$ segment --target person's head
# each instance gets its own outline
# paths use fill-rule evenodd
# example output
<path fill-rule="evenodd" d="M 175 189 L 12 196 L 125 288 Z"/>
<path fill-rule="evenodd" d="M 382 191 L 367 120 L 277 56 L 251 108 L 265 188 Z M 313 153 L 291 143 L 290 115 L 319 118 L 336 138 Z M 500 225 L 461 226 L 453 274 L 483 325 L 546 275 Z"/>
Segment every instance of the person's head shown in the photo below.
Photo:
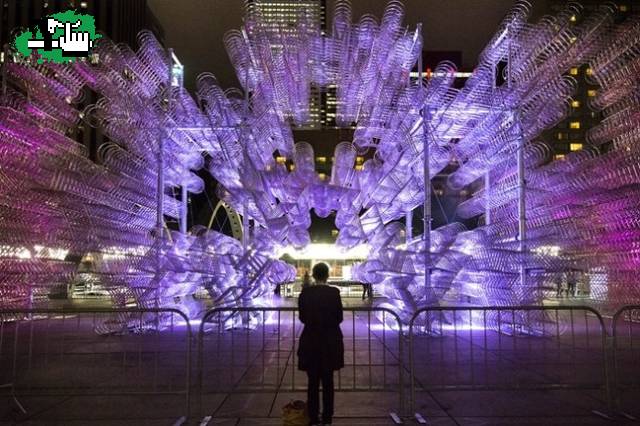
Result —
<path fill-rule="evenodd" d="M 312 275 L 315 281 L 318 282 L 327 282 L 329 275 L 329 267 L 324 263 L 319 263 L 315 265 L 314 266 L 312 270 Z"/>

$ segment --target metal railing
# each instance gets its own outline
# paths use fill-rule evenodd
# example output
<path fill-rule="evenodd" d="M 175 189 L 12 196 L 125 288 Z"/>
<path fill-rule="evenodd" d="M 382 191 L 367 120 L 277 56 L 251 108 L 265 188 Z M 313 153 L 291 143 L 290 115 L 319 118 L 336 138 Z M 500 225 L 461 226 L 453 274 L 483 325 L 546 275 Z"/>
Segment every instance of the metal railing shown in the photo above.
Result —
<path fill-rule="evenodd" d="M 218 393 L 298 392 L 306 390 L 306 377 L 297 367 L 296 349 L 303 326 L 297 319 L 297 307 L 279 308 L 221 308 L 208 311 L 202 321 L 199 332 L 197 374 L 200 396 Z M 404 377 L 402 324 L 397 314 L 385 308 L 344 308 L 344 318 L 341 327 L 344 336 L 345 366 L 336 372 L 335 391 L 342 392 L 364 391 L 371 392 L 392 392 L 398 395 L 398 409 L 402 413 L 404 409 Z M 397 418 L 398 414 L 390 413 Z"/>
<path fill-rule="evenodd" d="M 612 331 L 614 391 L 615 407 L 624 417 L 635 420 L 633 416 L 627 413 L 632 409 L 637 409 L 637 392 L 634 396 L 630 393 L 640 391 L 640 371 L 638 367 L 640 359 L 640 322 L 637 317 L 640 312 L 640 305 L 630 305 L 620 309 L 612 316 Z"/>
<path fill-rule="evenodd" d="M 158 407 L 167 416 L 187 417 L 190 410 L 191 386 L 191 328 L 186 314 L 174 309 L 74 309 L 58 309 L 0 310 L 0 393 L 12 398 L 24 415 L 41 408 L 21 403 L 22 400 L 39 401 L 72 397 L 123 397 L 140 404 L 147 403 L 156 405 L 155 397 L 164 401 Z M 100 409 L 91 404 L 81 404 L 90 416 Z M 124 416 L 133 414 L 120 411 L 117 415 Z M 175 400 L 176 394 L 183 401 Z"/>
<path fill-rule="evenodd" d="M 196 336 L 186 315 L 175 309 L 60 309 L 0 310 L 0 395 L 12 398 L 22 412 L 38 410 L 29 397 L 118 396 L 168 396 L 173 403 L 158 405 L 173 415 L 189 416 L 193 391 L 198 391 L 200 406 L 203 397 L 218 394 L 301 392 L 306 389 L 306 375 L 297 369 L 297 346 L 302 327 L 295 307 L 273 308 L 222 308 L 209 310 L 203 317 Z M 404 329 L 398 314 L 383 308 L 345 308 L 341 327 L 344 337 L 345 367 L 336 373 L 336 391 L 341 392 L 386 392 L 397 401 L 392 408 L 395 416 L 418 412 L 424 395 L 433 391 L 534 390 L 595 390 L 601 392 L 602 409 L 592 410 L 606 417 L 615 409 L 628 419 L 636 406 L 633 392 L 640 390 L 640 324 L 637 320 L 638 305 L 622 307 L 612 318 L 610 336 L 599 312 L 587 306 L 443 307 L 424 308 L 417 311 Z M 197 336 L 196 369 L 191 371 L 192 344 Z M 198 380 L 192 390 L 191 374 Z"/>
<path fill-rule="evenodd" d="M 593 308 L 582 306 L 553 307 L 549 306 L 515 306 L 511 307 L 435 307 L 419 309 L 413 316 L 409 325 L 409 346 L 410 404 L 411 412 L 421 421 L 416 393 L 421 391 L 423 396 L 432 391 L 461 390 L 477 391 L 481 390 L 594 389 L 602 391 L 607 408 L 598 408 L 592 412 L 604 416 L 611 403 L 611 398 L 607 352 L 607 334 L 602 316 Z"/>

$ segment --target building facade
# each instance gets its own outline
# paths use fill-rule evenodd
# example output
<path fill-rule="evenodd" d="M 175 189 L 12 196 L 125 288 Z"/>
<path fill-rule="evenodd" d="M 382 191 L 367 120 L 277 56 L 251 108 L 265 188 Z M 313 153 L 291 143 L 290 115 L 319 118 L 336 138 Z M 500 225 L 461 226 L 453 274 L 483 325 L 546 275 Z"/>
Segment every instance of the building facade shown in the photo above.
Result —
<path fill-rule="evenodd" d="M 552 144 L 554 160 L 561 160 L 570 152 L 581 150 L 587 146 L 586 135 L 589 130 L 599 124 L 602 118 L 600 113 L 589 108 L 589 101 L 597 95 L 598 86 L 589 81 L 591 70 L 587 65 L 571 68 L 568 74 L 577 80 L 578 85 L 571 104 L 571 111 L 569 116 L 552 129 L 545 132 L 544 139 Z M 617 9 L 615 18 L 617 22 L 623 21 L 632 14 L 640 12 L 640 3 L 634 0 L 620 0 L 615 3 Z M 606 4 L 612 5 L 612 1 L 594 0 L 583 0 L 579 1 L 583 8 L 583 13 L 571 20 L 577 26 L 583 19 L 598 8 Z M 550 0 L 549 5 L 550 12 L 556 13 L 566 7 L 567 2 L 563 0 Z"/>
<path fill-rule="evenodd" d="M 246 4 L 247 12 L 252 9 L 262 16 L 262 21 L 267 25 L 268 30 L 276 34 L 284 34 L 296 31 L 296 22 L 303 16 L 314 24 L 314 28 L 318 29 L 323 33 L 326 29 L 326 0 L 247 0 Z M 311 86 L 309 119 L 307 124 L 298 128 L 305 129 L 320 129 L 326 125 L 327 119 L 327 105 L 330 101 L 327 96 L 328 90 L 315 86 Z M 281 46 L 273 45 L 273 49 L 281 48 Z"/>

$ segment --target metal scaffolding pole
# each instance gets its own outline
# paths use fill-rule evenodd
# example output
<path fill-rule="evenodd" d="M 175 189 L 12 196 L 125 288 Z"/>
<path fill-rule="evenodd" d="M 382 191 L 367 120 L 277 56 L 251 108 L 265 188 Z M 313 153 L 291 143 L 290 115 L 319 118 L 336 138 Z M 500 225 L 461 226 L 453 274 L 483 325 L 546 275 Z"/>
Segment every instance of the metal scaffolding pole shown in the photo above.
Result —
<path fill-rule="evenodd" d="M 430 166 L 429 162 L 430 152 L 429 141 L 431 113 L 425 106 L 423 113 L 423 121 L 424 137 L 423 135 L 424 150 L 423 154 L 424 158 L 423 162 L 424 182 L 424 196 L 423 215 L 424 229 L 423 236 L 425 251 L 425 281 L 424 279 L 425 289 L 431 288 L 431 280 L 430 276 L 431 268 L 431 225 L 432 221 L 431 198 Z"/>
<path fill-rule="evenodd" d="M 408 210 L 405 215 L 405 240 L 407 247 L 413 238 L 413 210 Z M 417 77 L 416 84 L 420 84 L 422 81 L 421 56 L 419 59 Z M 407 82 L 410 87 L 412 83 L 411 73 L 409 73 Z M 420 22 L 417 26 L 417 31 L 421 31 L 422 25 Z"/>
<path fill-rule="evenodd" d="M 249 216 L 248 211 L 249 205 L 248 201 L 245 201 L 243 210 L 242 219 L 242 244 L 245 249 L 249 246 L 250 240 L 250 234 L 249 236 L 250 229 Z M 242 129 L 246 132 L 248 125 L 248 117 L 250 108 L 249 105 L 249 79 L 248 66 L 245 72 L 245 113 L 244 118 L 242 124 Z"/>
<path fill-rule="evenodd" d="M 485 208 L 485 225 L 490 225 L 492 221 L 491 215 L 490 204 L 490 190 L 491 186 L 490 175 L 490 170 L 487 170 L 484 177 Z M 497 64 L 493 62 L 492 71 L 492 95 L 494 94 L 497 87 L 497 77 L 496 73 L 497 69 Z M 493 110 L 493 103 L 492 108 Z"/>
<path fill-rule="evenodd" d="M 164 171 L 165 167 L 164 160 L 164 135 L 162 130 L 158 130 L 158 134 L 157 173 L 157 223 L 156 221 L 157 238 L 162 241 L 164 228 L 164 190 L 163 192 L 164 184 Z"/>
<path fill-rule="evenodd" d="M 155 306 L 159 307 L 158 290 L 162 273 L 162 253 L 164 237 L 164 191 L 165 177 L 164 138 L 167 133 L 166 124 L 166 116 L 164 126 L 158 126 L 158 141 L 157 164 L 157 210 L 156 233 L 157 248 L 156 249 L 156 274 L 155 278 L 156 282 L 155 297 Z M 168 99 L 166 110 L 167 117 L 171 106 L 171 86 L 172 72 L 171 65 L 172 49 L 168 49 L 167 54 L 169 58 L 167 93 Z"/>
<path fill-rule="evenodd" d="M 485 204 L 485 225 L 490 225 L 491 223 L 490 199 L 490 174 L 488 171 L 485 173 L 484 180 Z"/>
<path fill-rule="evenodd" d="M 514 117 L 519 128 L 518 153 L 517 159 L 518 177 L 518 207 L 519 251 L 524 254 L 527 250 L 527 235 L 526 212 L 526 191 L 525 168 L 524 150 L 525 144 L 525 140 L 521 123 L 519 111 L 517 111 Z M 527 282 L 526 269 L 523 256 L 520 268 L 520 281 L 522 286 L 525 286 Z"/>
<path fill-rule="evenodd" d="M 249 244 L 249 218 L 247 210 L 248 210 L 248 204 L 249 203 L 245 202 L 243 215 L 242 218 L 242 230 L 243 228 L 242 237 L 242 242 L 243 248 L 247 248 Z"/>
<path fill-rule="evenodd" d="M 180 224 L 180 232 L 183 234 L 187 234 L 188 224 L 188 192 L 185 183 L 181 187 L 181 201 Z"/>
<path fill-rule="evenodd" d="M 169 59 L 168 68 L 167 101 L 165 122 L 163 126 L 159 126 L 159 133 L 157 159 L 158 164 L 157 173 L 157 221 L 156 225 L 157 231 L 157 238 L 162 241 L 164 230 L 164 185 L 165 179 L 164 175 L 165 171 L 164 144 L 164 137 L 168 133 L 166 128 L 168 115 L 169 115 L 171 107 L 172 68 L 173 49 L 169 48 L 167 51 L 167 55 Z"/>
<path fill-rule="evenodd" d="M 431 112 L 425 104 L 422 111 L 423 143 L 423 166 L 424 188 L 423 221 L 423 238 L 425 250 L 424 263 L 425 276 L 424 280 L 425 290 L 425 295 L 431 286 L 431 280 L 430 276 L 431 268 L 431 256 L 430 252 L 431 246 L 431 224 L 432 220 L 431 203 L 430 158 L 430 151 L 429 142 L 430 136 Z M 419 79 L 419 83 L 422 87 L 424 81 L 422 51 L 418 57 Z"/>
<path fill-rule="evenodd" d="M 517 172 L 518 182 L 518 240 L 519 252 L 522 254 L 520 268 L 520 283 L 523 288 L 527 284 L 526 268 L 524 261 L 524 254 L 527 249 L 526 203 L 526 189 L 525 166 L 524 152 L 525 144 L 524 132 L 522 126 L 520 110 L 516 109 L 513 113 L 513 124 L 518 126 Z M 512 88 L 512 68 L 513 56 L 511 37 L 511 28 L 507 28 L 507 33 L 510 38 L 508 46 L 507 77 L 508 88 Z"/>
<path fill-rule="evenodd" d="M 182 182 L 181 188 L 180 211 L 180 216 L 179 229 L 181 233 L 186 235 L 188 231 L 188 203 L 189 197 L 186 182 Z M 176 67 L 181 73 L 183 69 L 182 66 L 177 58 L 174 54 L 173 50 L 169 48 L 169 56 L 170 60 L 169 64 L 170 68 L 170 90 L 174 86 L 174 81 L 178 81 L 175 85 L 177 87 L 182 87 L 183 83 L 182 74 L 175 75 Z"/>

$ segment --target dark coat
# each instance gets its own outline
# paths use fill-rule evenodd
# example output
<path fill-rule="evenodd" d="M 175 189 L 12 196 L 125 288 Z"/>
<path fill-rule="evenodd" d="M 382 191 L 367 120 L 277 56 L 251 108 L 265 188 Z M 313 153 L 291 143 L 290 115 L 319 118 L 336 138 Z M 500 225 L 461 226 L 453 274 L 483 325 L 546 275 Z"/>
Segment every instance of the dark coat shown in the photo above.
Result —
<path fill-rule="evenodd" d="M 323 370 L 337 370 L 344 367 L 344 351 L 343 336 L 339 325 L 343 319 L 343 312 L 339 289 L 326 285 L 313 285 L 303 289 L 298 299 L 299 317 L 304 326 L 300 339 L 297 353 L 299 358 L 298 369 L 307 371 L 313 368 L 319 368 Z"/>

